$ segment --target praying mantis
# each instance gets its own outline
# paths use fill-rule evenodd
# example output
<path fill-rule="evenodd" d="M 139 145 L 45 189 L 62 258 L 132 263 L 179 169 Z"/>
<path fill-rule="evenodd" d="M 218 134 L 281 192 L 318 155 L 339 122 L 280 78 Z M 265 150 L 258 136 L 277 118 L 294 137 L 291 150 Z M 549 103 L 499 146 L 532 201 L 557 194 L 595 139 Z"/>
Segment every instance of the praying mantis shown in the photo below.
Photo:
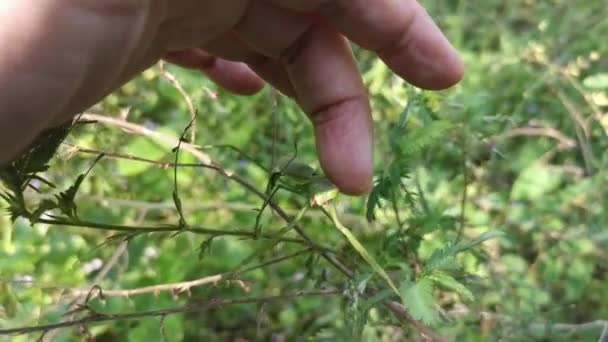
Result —
<path fill-rule="evenodd" d="M 280 159 L 276 166 L 272 169 L 265 192 L 266 197 L 256 217 L 254 232 L 254 238 L 260 237 L 261 231 L 261 219 L 263 212 L 279 189 L 283 189 L 287 191 L 302 195 L 307 197 L 309 201 L 296 215 L 288 224 L 277 232 L 272 239 L 241 262 L 239 268 L 248 263 L 264 252 L 272 248 L 279 243 L 281 237 L 294 228 L 310 208 L 326 206 L 331 200 L 337 196 L 339 192 L 335 186 L 324 176 L 320 174 L 308 165 L 295 161 L 295 156 L 288 159 Z"/>
<path fill-rule="evenodd" d="M 322 208 L 329 207 L 329 216 L 337 229 L 342 233 L 357 252 L 386 283 L 395 294 L 399 295 L 399 290 L 387 273 L 352 233 L 352 232 L 339 221 L 335 207 L 327 205 L 340 193 L 337 189 L 326 177 L 307 165 L 295 161 L 295 156 L 290 159 L 279 160 L 278 167 L 273 168 L 266 190 L 267 197 L 256 218 L 255 235 L 259 236 L 261 228 L 260 221 L 263 211 L 268 205 L 275 193 L 281 188 L 291 192 L 307 196 L 309 203 L 303 207 L 292 221 L 275 235 L 275 239 L 245 260 L 243 264 L 248 262 L 262 252 L 275 245 L 280 237 L 292 229 L 310 208 L 320 207 Z"/>

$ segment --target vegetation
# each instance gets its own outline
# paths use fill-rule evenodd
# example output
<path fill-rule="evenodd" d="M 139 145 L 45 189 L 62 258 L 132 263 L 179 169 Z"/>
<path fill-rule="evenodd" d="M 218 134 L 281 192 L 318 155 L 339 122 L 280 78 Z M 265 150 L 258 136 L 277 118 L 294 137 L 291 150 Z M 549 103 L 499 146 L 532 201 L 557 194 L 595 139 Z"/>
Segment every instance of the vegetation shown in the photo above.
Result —
<path fill-rule="evenodd" d="M 337 195 L 318 172 L 311 126 L 293 102 L 270 90 L 250 98 L 231 96 L 193 72 L 170 66 L 152 68 L 80 117 L 78 124 L 42 135 L 39 146 L 1 172 L 0 202 L 7 211 L 0 219 L 0 332 L 10 341 L 27 341 L 41 336 L 58 341 L 134 341 L 343 340 L 382 341 L 428 339 L 467 340 L 597 340 L 608 335 L 608 232 L 608 138 L 608 43 L 608 9 L 598 0 L 430 1 L 424 3 L 466 59 L 467 75 L 462 84 L 445 93 L 424 92 L 405 85 L 371 54 L 355 48 L 372 101 L 376 131 L 376 176 L 374 189 L 367 199 Z"/>

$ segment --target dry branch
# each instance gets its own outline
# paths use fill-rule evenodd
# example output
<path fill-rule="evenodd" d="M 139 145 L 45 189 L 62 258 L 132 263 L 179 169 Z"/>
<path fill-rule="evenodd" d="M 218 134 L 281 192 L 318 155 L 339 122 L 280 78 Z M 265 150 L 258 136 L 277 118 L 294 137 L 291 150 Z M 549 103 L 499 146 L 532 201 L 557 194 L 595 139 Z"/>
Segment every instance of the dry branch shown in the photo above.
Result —
<path fill-rule="evenodd" d="M 131 320 L 136 320 L 153 317 L 163 317 L 168 315 L 190 313 L 200 313 L 230 305 L 263 303 L 273 301 L 303 297 L 308 297 L 331 296 L 340 295 L 342 290 L 333 290 L 311 291 L 304 291 L 288 294 L 271 296 L 253 297 L 229 299 L 216 299 L 201 301 L 197 303 L 178 307 L 129 313 L 117 314 L 97 312 L 87 308 L 80 310 L 87 313 L 84 317 L 77 319 L 58 323 L 34 326 L 5 329 L 0 329 L 0 335 L 20 335 L 39 332 L 45 333 L 53 330 L 73 327 L 77 327 L 106 322 L 111 322 Z"/>

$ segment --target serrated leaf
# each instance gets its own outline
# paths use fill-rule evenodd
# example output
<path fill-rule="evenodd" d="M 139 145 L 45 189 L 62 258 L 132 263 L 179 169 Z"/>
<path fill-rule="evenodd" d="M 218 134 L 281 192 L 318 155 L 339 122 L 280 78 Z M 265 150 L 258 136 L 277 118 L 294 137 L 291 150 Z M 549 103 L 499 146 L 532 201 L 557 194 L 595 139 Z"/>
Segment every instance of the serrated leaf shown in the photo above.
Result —
<path fill-rule="evenodd" d="M 73 125 L 71 121 L 58 127 L 51 128 L 40 133 L 34 142 L 30 145 L 29 150 L 12 163 L 13 165 L 20 174 L 29 175 L 45 171 L 49 168 L 48 164 L 55 154 L 58 148 L 70 132 Z"/>
<path fill-rule="evenodd" d="M 442 140 L 450 129 L 452 129 L 453 125 L 446 121 L 441 121 L 434 121 L 421 127 L 411 131 L 404 137 L 400 143 L 400 150 L 403 155 L 413 155 L 420 152 L 426 148 L 436 144 Z"/>
<path fill-rule="evenodd" d="M 27 211 L 23 206 L 23 201 L 18 200 L 16 196 L 9 192 L 1 192 L 0 196 L 9 206 L 0 208 L 6 210 L 10 217 L 12 222 L 15 222 L 16 219 L 25 215 L 27 215 Z"/>
<path fill-rule="evenodd" d="M 391 183 L 389 177 L 382 177 L 376 184 L 373 189 L 368 198 L 366 209 L 366 217 L 369 223 L 373 222 L 376 219 L 375 212 L 376 209 L 381 207 L 380 199 L 385 199 L 390 200 L 390 193 Z"/>
<path fill-rule="evenodd" d="M 484 233 L 479 236 L 473 240 L 467 243 L 464 243 L 460 244 L 460 248 L 458 252 L 459 253 L 468 250 L 489 240 L 499 237 L 503 236 L 506 234 L 504 232 L 496 230 L 492 230 Z"/>
<path fill-rule="evenodd" d="M 416 282 L 406 281 L 401 284 L 400 292 L 403 304 L 413 318 L 417 320 L 420 320 L 427 324 L 431 325 L 437 320 L 437 312 L 435 308 L 435 303 L 433 295 L 433 282 L 427 278 L 422 278 Z"/>
<path fill-rule="evenodd" d="M 493 230 L 484 233 L 471 241 L 459 243 L 450 242 L 440 249 L 435 250 L 431 256 L 425 264 L 423 273 L 427 275 L 436 270 L 449 269 L 456 265 L 454 259 L 458 254 L 471 249 L 487 241 L 504 235 L 502 231 Z"/>
<path fill-rule="evenodd" d="M 371 192 L 368 198 L 366 206 L 366 217 L 367 221 L 371 223 L 375 221 L 376 219 L 375 211 L 378 206 L 379 206 L 380 202 L 379 191 L 378 186 L 375 186 Z"/>
<path fill-rule="evenodd" d="M 406 156 L 400 156 L 398 160 L 393 161 L 388 167 L 387 173 L 389 182 L 389 189 L 398 189 L 402 184 L 402 179 L 409 177 L 410 168 L 409 167 L 410 163 L 410 159 Z"/>
<path fill-rule="evenodd" d="M 454 291 L 465 297 L 469 300 L 474 301 L 474 295 L 466 286 L 459 282 L 454 278 L 444 273 L 435 273 L 427 277 L 431 280 L 437 284 Z"/>
<path fill-rule="evenodd" d="M 432 254 L 430 258 L 426 261 L 423 273 L 428 274 L 436 270 L 452 269 L 458 267 L 455 263 L 454 257 L 459 253 L 460 246 L 459 246 L 453 242 L 450 242 L 442 248 L 435 250 Z"/>
<path fill-rule="evenodd" d="M 74 184 L 65 191 L 55 196 L 57 200 L 57 206 L 61 211 L 65 215 L 72 218 L 77 218 L 77 206 L 75 200 L 77 194 L 80 187 L 88 175 L 95 166 L 104 156 L 104 154 L 102 154 L 97 157 L 89 168 L 86 172 L 78 176 Z"/>

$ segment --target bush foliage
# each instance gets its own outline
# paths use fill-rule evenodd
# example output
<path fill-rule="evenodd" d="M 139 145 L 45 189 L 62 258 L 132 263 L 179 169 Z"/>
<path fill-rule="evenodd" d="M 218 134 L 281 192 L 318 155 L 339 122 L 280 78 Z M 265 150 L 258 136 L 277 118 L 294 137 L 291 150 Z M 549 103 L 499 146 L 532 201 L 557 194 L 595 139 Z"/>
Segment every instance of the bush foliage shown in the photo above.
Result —
<path fill-rule="evenodd" d="M 471 2 L 430 0 L 424 3 L 462 53 L 467 65 L 466 79 L 454 89 L 438 93 L 419 91 L 399 80 L 373 55 L 354 47 L 374 107 L 376 170 L 374 191 L 366 198 L 335 196 L 318 170 L 310 123 L 292 102 L 269 89 L 249 99 L 230 95 L 193 72 L 170 66 L 152 68 L 95 106 L 76 123 L 42 135 L 37 146 L 2 172 L 1 202 L 7 214 L 0 217 L 0 331 L 39 326 L 34 332 L 9 337 L 18 342 L 42 336 L 60 341 L 92 340 L 107 341 L 341 340 L 382 341 L 428 339 L 469 340 L 597 340 L 608 328 L 607 280 L 608 164 L 608 72 L 608 14 L 603 1 L 524 0 Z M 50 325 L 62 322 L 70 327 L 54 330 Z"/>

